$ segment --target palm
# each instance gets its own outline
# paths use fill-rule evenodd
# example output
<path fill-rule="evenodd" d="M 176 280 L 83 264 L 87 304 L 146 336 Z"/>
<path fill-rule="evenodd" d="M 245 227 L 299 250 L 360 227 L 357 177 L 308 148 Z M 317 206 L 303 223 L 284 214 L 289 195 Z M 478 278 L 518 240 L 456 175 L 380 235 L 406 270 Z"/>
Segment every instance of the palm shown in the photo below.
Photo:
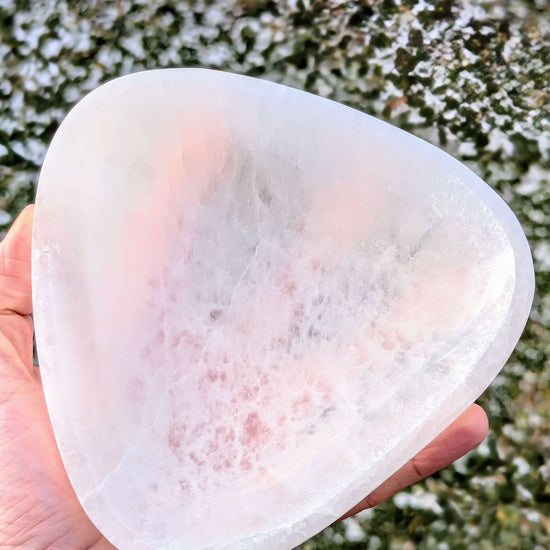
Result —
<path fill-rule="evenodd" d="M 32 363 L 32 338 L 33 334 L 30 265 L 32 214 L 33 207 L 28 207 L 21 215 L 0 247 L 0 549 L 55 550 L 116 550 L 100 533 L 87 517 L 71 486 L 59 455 L 47 411 L 39 373 Z M 402 488 L 447 465 L 473 448 L 484 438 L 487 431 L 487 421 L 484 411 L 473 404 L 464 414 L 418 455 L 352 510 L 350 514 L 377 504 Z"/>

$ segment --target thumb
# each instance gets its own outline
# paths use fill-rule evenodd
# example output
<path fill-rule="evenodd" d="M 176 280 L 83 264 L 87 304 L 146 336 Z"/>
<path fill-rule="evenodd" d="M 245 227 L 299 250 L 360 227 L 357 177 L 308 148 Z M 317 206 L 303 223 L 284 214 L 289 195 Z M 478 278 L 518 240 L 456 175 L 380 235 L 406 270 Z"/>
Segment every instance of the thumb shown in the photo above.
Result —
<path fill-rule="evenodd" d="M 24 315 L 31 313 L 32 309 L 31 276 L 31 248 L 32 224 L 34 205 L 29 205 L 21 213 L 16 220 L 0 245 L 0 314 L 13 313 Z"/>

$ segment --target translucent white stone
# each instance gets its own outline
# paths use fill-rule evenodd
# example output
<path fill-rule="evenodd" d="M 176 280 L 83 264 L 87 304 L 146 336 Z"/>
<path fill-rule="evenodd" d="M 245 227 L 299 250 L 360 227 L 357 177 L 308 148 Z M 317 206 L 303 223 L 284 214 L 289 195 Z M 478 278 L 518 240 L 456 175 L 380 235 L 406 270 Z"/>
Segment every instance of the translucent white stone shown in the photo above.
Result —
<path fill-rule="evenodd" d="M 48 153 L 39 182 L 33 242 L 33 275 L 37 344 L 47 401 L 57 440 L 70 478 L 87 514 L 120 550 L 283 549 L 299 544 L 339 517 L 425 446 L 484 390 L 508 358 L 525 324 L 533 294 L 533 273 L 529 249 L 518 222 L 503 201 L 471 171 L 440 150 L 385 123 L 328 100 L 268 82 L 218 72 L 185 69 L 147 72 L 120 78 L 96 90 L 77 105 L 62 124 Z"/>

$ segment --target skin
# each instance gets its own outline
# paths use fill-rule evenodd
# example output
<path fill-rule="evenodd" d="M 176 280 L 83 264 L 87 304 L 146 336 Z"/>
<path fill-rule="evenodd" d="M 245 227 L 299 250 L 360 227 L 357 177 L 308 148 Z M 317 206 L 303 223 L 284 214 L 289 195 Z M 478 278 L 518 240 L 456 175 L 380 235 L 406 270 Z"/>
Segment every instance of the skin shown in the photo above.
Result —
<path fill-rule="evenodd" d="M 33 205 L 24 209 L 0 245 L 0 549 L 55 550 L 111 550 L 115 548 L 100 533 L 85 514 L 70 484 L 57 448 L 48 415 L 38 368 L 33 366 L 32 355 L 33 324 L 30 315 L 32 311 L 31 286 L 31 241 Z M 344 518 L 380 503 L 405 487 L 448 465 L 478 445 L 486 436 L 488 429 L 487 415 L 478 405 L 472 405 L 428 446 L 373 492 L 354 507 Z"/>

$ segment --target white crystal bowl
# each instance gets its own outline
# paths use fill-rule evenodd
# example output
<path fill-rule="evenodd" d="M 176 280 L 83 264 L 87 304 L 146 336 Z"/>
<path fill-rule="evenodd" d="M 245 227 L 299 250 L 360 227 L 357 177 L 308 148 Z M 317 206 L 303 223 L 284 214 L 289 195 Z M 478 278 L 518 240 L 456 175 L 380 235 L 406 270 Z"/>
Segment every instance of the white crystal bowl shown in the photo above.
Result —
<path fill-rule="evenodd" d="M 419 451 L 478 397 L 500 370 L 516 344 L 528 316 L 534 288 L 530 251 L 518 222 L 504 202 L 470 170 L 440 150 L 381 121 L 325 99 L 276 84 L 221 72 L 185 69 L 144 72 L 114 80 L 88 95 L 69 113 L 52 142 L 40 176 L 33 239 L 33 293 L 37 344 L 47 403 L 58 444 L 72 484 L 89 517 L 120 550 L 292 548 L 342 515 Z"/>

